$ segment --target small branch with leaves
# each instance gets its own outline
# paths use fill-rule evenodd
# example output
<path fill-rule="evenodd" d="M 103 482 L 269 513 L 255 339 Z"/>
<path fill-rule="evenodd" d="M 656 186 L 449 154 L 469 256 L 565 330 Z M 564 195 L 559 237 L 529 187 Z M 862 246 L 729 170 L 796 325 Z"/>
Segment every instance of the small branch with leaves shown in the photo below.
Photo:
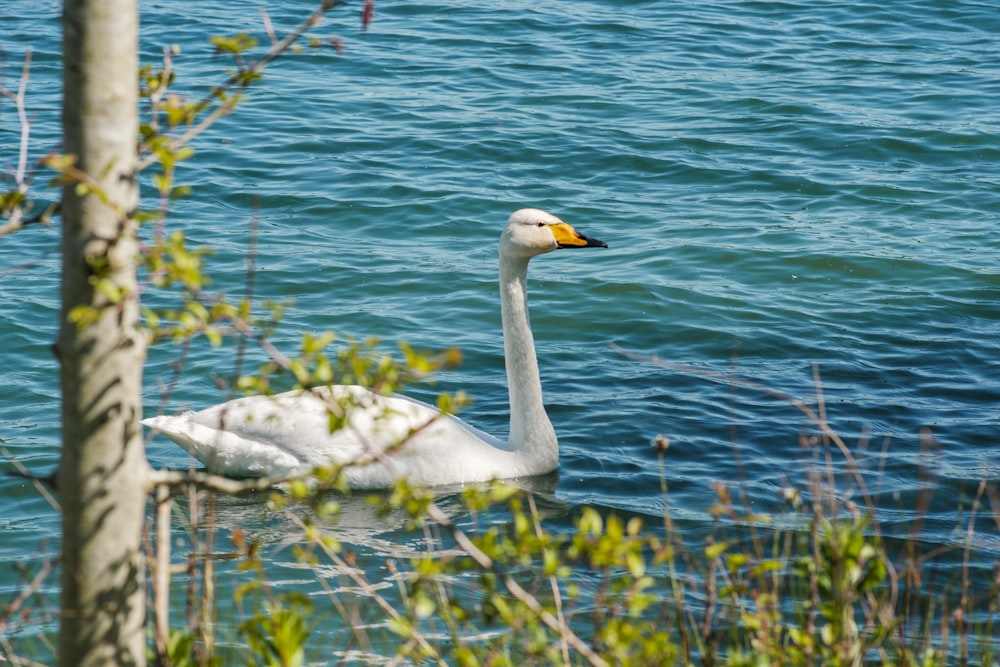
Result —
<path fill-rule="evenodd" d="M 272 43 L 267 52 L 255 61 L 248 61 L 245 56 L 258 45 L 257 39 L 246 33 L 229 36 L 217 36 L 209 39 L 218 52 L 232 55 L 238 68 L 225 82 L 214 87 L 206 97 L 197 101 L 186 101 L 180 96 L 170 94 L 168 89 L 173 80 L 172 68 L 173 50 L 166 50 L 162 69 L 155 72 L 147 68 L 144 72 L 144 94 L 151 102 L 151 120 L 141 128 L 143 139 L 140 145 L 139 171 L 144 170 L 158 162 L 164 166 L 164 178 L 176 163 L 189 157 L 191 153 L 184 150 L 188 144 L 237 107 L 247 89 L 262 76 L 265 69 L 273 60 L 293 49 L 306 32 L 318 24 L 326 14 L 339 4 L 336 0 L 322 0 L 319 6 L 304 20 L 283 38 L 278 40 L 269 16 L 261 9 L 266 32 Z M 163 129 L 176 133 L 171 136 L 162 134 Z M 368 15 L 363 20 L 363 27 L 367 27 Z M 334 41 L 330 44 L 337 49 L 339 44 Z M 161 193 L 166 183 L 160 183 Z M 321 42 L 309 42 L 317 46 Z"/>
<path fill-rule="evenodd" d="M 30 69 L 32 58 L 32 50 L 26 52 L 20 81 L 16 92 L 0 85 L 0 95 L 9 99 L 14 103 L 20 127 L 17 162 L 9 176 L 11 188 L 5 192 L 0 192 L 0 218 L 6 218 L 6 222 L 0 225 L 0 237 L 10 234 L 28 225 L 38 223 L 48 223 L 56 205 L 50 205 L 37 215 L 28 216 L 33 207 L 28 195 L 33 176 L 29 166 L 29 156 L 30 136 L 32 123 L 27 111 L 26 98 L 27 85 L 30 79 Z"/>

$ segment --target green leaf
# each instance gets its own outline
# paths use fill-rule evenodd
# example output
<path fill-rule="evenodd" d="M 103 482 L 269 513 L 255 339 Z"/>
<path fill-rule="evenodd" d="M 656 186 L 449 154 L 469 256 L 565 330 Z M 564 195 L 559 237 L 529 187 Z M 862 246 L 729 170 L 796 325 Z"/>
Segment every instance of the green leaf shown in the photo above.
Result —
<path fill-rule="evenodd" d="M 215 327 L 210 326 L 205 328 L 204 333 L 209 342 L 212 347 L 220 347 L 223 341 L 223 337 L 219 330 Z"/>
<path fill-rule="evenodd" d="M 495 482 L 490 488 L 489 498 L 491 503 L 502 503 L 508 501 L 522 492 L 518 487 L 500 482 Z"/>
<path fill-rule="evenodd" d="M 723 553 L 731 546 L 729 542 L 724 542 L 726 541 L 708 545 L 705 549 L 706 557 L 712 560 L 718 557 Z"/>
<path fill-rule="evenodd" d="M 753 574 L 758 575 L 776 571 L 780 571 L 783 567 L 782 561 L 775 559 L 767 559 L 757 564 L 753 569 Z"/>
<path fill-rule="evenodd" d="M 645 564 L 644 560 L 640 554 L 634 551 L 630 551 L 625 555 L 626 564 L 631 575 L 634 577 L 638 578 L 643 576 L 645 572 Z"/>
<path fill-rule="evenodd" d="M 742 553 L 728 554 L 725 560 L 726 564 L 726 569 L 730 572 L 734 572 L 746 565 L 749 561 L 748 557 Z"/>
<path fill-rule="evenodd" d="M 588 507 L 583 510 L 582 515 L 578 522 L 578 526 L 579 532 L 585 535 L 590 535 L 594 536 L 599 535 L 603 532 L 603 519 L 598 511 L 592 508 Z"/>
<path fill-rule="evenodd" d="M 885 562 L 880 558 L 876 558 L 871 564 L 865 576 L 858 587 L 862 591 L 868 591 L 882 583 L 886 579 L 887 573 L 887 568 Z"/>
<path fill-rule="evenodd" d="M 436 605 L 432 599 L 425 595 L 421 595 L 417 597 L 414 606 L 414 613 L 417 618 L 424 619 L 431 617 L 436 610 Z"/>
<path fill-rule="evenodd" d="M 152 184 L 161 194 L 169 191 L 170 187 L 170 181 L 169 177 L 161 173 L 153 173 L 150 178 Z"/>
<path fill-rule="evenodd" d="M 395 616 L 389 618 L 387 622 L 387 626 L 390 631 L 401 637 L 408 638 L 413 635 L 413 628 L 409 621 L 404 618 Z"/>
<path fill-rule="evenodd" d="M 822 627 L 820 634 L 823 643 L 827 646 L 833 646 L 837 639 L 836 635 L 836 631 L 833 624 L 828 623 Z"/>
<path fill-rule="evenodd" d="M 256 46 L 258 42 L 255 38 L 246 33 L 239 33 L 232 36 L 213 36 L 209 37 L 209 41 L 217 50 L 235 54 L 239 54 Z"/>

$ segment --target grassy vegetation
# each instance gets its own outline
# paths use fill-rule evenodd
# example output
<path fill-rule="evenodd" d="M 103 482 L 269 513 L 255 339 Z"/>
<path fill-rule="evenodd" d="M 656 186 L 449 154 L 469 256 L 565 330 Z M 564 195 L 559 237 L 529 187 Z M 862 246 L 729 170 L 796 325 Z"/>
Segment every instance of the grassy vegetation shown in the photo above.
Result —
<path fill-rule="evenodd" d="M 883 536 L 875 496 L 862 494 L 866 477 L 822 436 L 803 440 L 819 462 L 765 512 L 752 512 L 738 487 L 717 486 L 710 536 L 696 543 L 666 510 L 661 519 L 572 507 L 570 516 L 549 517 L 531 493 L 500 484 L 441 495 L 401 483 L 391 492 L 360 499 L 336 493 L 336 472 L 317 484 L 294 484 L 268 498 L 269 524 L 284 535 L 281 545 L 266 544 L 267 530 L 256 535 L 227 523 L 214 494 L 190 487 L 172 510 L 164 492 L 150 517 L 150 649 L 157 665 L 420 664 L 477 665 L 997 665 L 997 624 L 1000 619 L 1000 566 L 994 546 L 1000 529 L 1000 500 L 993 485 L 983 482 L 956 515 L 952 544 L 923 538 L 919 511 L 908 535 Z M 0 614 L 0 655 L 13 665 L 45 662 L 51 655 L 48 599 L 35 596 L 52 562 L 25 568 L 25 589 Z M 408 547 L 392 554 L 364 553 L 337 538 L 337 522 L 343 505 L 363 503 L 376 515 L 406 526 L 393 533 L 407 536 Z M 312 584 L 271 581 L 276 572 L 288 567 L 289 553 Z M 667 440 L 655 440 L 661 467 L 670 461 Z M 255 512 L 263 511 L 260 498 L 248 501 Z"/>
<path fill-rule="evenodd" d="M 313 595 L 268 584 L 267 549 L 239 530 L 229 537 L 243 564 L 255 576 L 237 590 L 237 602 L 247 611 L 239 628 L 250 664 L 289 665 L 318 657 L 309 642 L 324 643 L 332 625 L 340 628 L 330 663 L 352 655 L 425 664 L 490 665 L 560 664 L 621 665 L 699 664 L 704 665 L 995 665 L 1000 601 L 996 553 L 978 549 L 976 525 L 997 527 L 999 514 L 995 489 L 983 483 L 955 527 L 962 540 L 948 547 L 923 539 L 917 525 L 907 538 L 883 537 L 873 497 L 846 500 L 837 483 L 857 491 L 860 472 L 835 461 L 828 444 L 819 438 L 807 442 L 826 466 L 812 470 L 767 513 L 750 512 L 736 488 L 717 487 L 713 531 L 703 543 L 693 543 L 666 511 L 660 521 L 575 507 L 570 518 L 547 519 L 530 493 L 502 485 L 471 489 L 441 498 L 402 483 L 391 493 L 371 497 L 368 502 L 383 515 L 406 518 L 423 548 L 405 556 L 393 555 L 375 568 L 370 553 L 363 567 L 333 532 L 342 498 L 301 485 L 272 498 L 272 507 L 302 532 L 296 557 L 311 568 L 338 573 L 334 579 L 317 574 Z M 203 651 L 195 664 L 212 664 L 211 624 L 201 624 L 196 613 L 171 643 L 182 648 L 171 657 L 179 665 Z M 661 464 L 670 458 L 663 439 L 657 441 Z M 190 610 L 206 605 L 206 598 L 188 600 Z M 200 568 L 214 562 L 203 549 Z M 191 547 L 211 543 L 202 536 Z"/>

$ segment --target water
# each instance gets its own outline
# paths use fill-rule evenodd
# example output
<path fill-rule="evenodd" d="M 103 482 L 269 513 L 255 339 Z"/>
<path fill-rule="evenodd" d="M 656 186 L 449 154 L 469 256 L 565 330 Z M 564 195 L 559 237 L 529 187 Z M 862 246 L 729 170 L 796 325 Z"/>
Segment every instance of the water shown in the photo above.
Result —
<path fill-rule="evenodd" d="M 568 508 L 589 504 L 656 516 L 664 506 L 653 436 L 670 436 L 666 472 L 674 510 L 706 530 L 714 481 L 743 482 L 753 503 L 770 504 L 784 484 L 801 484 L 812 455 L 798 444 L 810 427 L 793 405 L 677 367 L 661 367 L 622 357 L 610 344 L 701 371 L 732 373 L 815 405 L 817 368 L 830 423 L 878 474 L 878 494 L 903 498 L 903 509 L 884 517 L 901 531 L 914 517 L 905 504 L 921 486 L 917 469 L 927 463 L 938 477 L 932 540 L 951 542 L 957 507 L 1000 470 L 1000 227 L 1000 65 L 995 61 L 1000 10 L 988 3 L 699 2 L 508 2 L 489 4 L 436 0 L 421 3 L 379 2 L 372 30 L 361 35 L 353 7 L 340 10 L 316 34 L 342 36 L 347 51 L 308 50 L 274 67 L 241 109 L 197 142 L 197 155 L 179 175 L 194 193 L 172 209 L 170 224 L 217 251 L 210 264 L 215 288 L 239 295 L 244 286 L 247 228 L 254 217 L 260 224 L 257 297 L 296 300 L 274 342 L 290 347 L 304 331 L 328 331 L 433 349 L 457 345 L 465 362 L 414 395 L 465 388 L 476 400 L 463 416 L 488 432 L 504 433 L 507 407 L 496 286 L 496 238 L 507 215 L 523 205 L 546 208 L 611 246 L 607 251 L 565 252 L 533 261 L 529 284 L 532 320 L 548 407 L 563 446 L 553 500 Z M 32 470 L 50 471 L 59 459 L 57 369 L 49 350 L 57 329 L 58 230 L 38 228 L 0 240 L 0 363 L 8 370 L 0 394 L 4 446 Z M 155 63 L 163 47 L 177 43 L 178 91 L 197 97 L 222 77 L 229 62 L 213 54 L 206 37 L 244 30 L 261 35 L 258 3 L 173 3 L 143 2 L 143 62 Z M 15 86 L 24 51 L 34 49 L 29 99 L 36 157 L 58 145 L 59 5 L 5 0 L 4 86 Z M 0 559 L 32 559 L 58 539 L 58 518 L 26 483 L 5 478 Z M 206 406 L 221 399 L 212 376 L 232 371 L 233 353 L 200 343 L 194 348 L 169 408 Z M 156 411 L 157 387 L 180 352 L 168 344 L 150 351 L 145 409 Z M 0 161 L 15 161 L 16 115 L 6 99 L 0 109 Z M 288 29 L 312 7 L 309 2 L 264 3 L 278 30 Z M 157 466 L 186 466 L 182 451 L 158 438 L 148 451 Z M 982 537 L 986 562 L 1000 550 L 995 528 Z M 18 585 L 13 572 L 0 569 L 0 587 L 6 595 Z M 36 181 L 38 197 L 52 198 L 43 174 Z M 922 447 L 922 428 L 933 433 L 934 448 Z M 243 504 L 231 503 L 233 526 Z"/>

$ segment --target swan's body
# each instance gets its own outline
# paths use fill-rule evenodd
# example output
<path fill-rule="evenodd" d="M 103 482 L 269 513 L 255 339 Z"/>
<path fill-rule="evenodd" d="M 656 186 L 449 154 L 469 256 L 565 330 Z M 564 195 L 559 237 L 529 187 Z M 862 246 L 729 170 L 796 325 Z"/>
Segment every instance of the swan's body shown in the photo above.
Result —
<path fill-rule="evenodd" d="M 232 476 L 285 476 L 315 467 L 366 461 L 364 465 L 348 466 L 344 472 L 352 488 L 376 488 L 390 486 L 399 476 L 421 484 L 439 485 L 533 476 L 553 471 L 558 463 L 558 441 L 543 406 L 541 386 L 527 309 L 526 275 L 529 258 L 564 247 L 607 247 L 603 242 L 583 236 L 554 216 L 536 209 L 522 209 L 511 215 L 500 240 L 500 294 L 505 356 L 510 402 L 510 436 L 506 442 L 479 431 L 452 416 L 441 416 L 435 407 L 401 396 L 380 396 L 358 386 L 336 386 L 237 399 L 194 413 L 149 418 L 142 422 L 170 437 L 214 473 Z M 334 414 L 343 415 L 346 426 L 331 433 L 331 405 Z"/>

